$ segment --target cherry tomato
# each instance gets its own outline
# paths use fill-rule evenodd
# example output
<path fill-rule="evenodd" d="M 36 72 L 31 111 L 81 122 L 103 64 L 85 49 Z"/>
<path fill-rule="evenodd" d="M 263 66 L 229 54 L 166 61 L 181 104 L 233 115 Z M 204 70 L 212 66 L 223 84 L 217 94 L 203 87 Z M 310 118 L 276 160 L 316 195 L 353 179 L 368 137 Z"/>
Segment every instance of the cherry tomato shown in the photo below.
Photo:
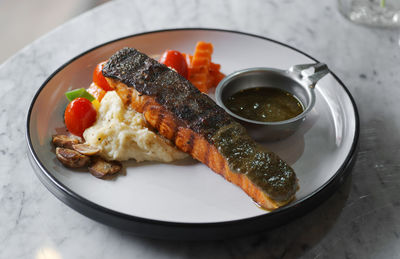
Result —
<path fill-rule="evenodd" d="M 105 78 L 102 73 L 102 70 L 106 62 L 100 62 L 96 67 L 93 74 L 93 82 L 104 90 L 106 91 L 110 91 L 113 90 L 110 86 Z"/>
<path fill-rule="evenodd" d="M 82 137 L 84 130 L 89 127 L 93 125 L 96 120 L 97 113 L 91 102 L 85 98 L 79 97 L 70 102 L 67 107 L 64 114 L 64 118 L 67 129 L 73 134 Z"/>
<path fill-rule="evenodd" d="M 164 64 L 169 67 L 174 69 L 181 75 L 187 79 L 188 75 L 188 67 L 186 61 L 184 57 L 179 51 L 173 50 L 168 50 L 164 52 L 159 60 L 160 63 Z"/>

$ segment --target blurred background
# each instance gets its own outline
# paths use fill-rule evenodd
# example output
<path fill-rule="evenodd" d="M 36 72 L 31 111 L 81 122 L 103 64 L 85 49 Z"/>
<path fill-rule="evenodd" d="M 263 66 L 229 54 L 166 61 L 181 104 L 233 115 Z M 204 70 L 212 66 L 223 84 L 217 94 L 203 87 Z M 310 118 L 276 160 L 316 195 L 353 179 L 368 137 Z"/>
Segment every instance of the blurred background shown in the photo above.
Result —
<path fill-rule="evenodd" d="M 0 0 L 0 31 L 1 35 L 0 60 L 0 64 L 24 47 L 36 39 L 72 18 L 92 8 L 109 1 L 109 0 L 48 0 Z"/>

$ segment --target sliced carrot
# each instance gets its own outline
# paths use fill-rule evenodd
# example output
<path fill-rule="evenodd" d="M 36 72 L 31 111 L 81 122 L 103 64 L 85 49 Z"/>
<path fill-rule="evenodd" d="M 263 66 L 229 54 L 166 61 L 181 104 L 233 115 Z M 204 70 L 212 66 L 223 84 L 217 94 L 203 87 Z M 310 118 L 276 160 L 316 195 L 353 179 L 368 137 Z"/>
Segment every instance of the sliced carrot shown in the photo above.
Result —
<path fill-rule="evenodd" d="M 200 41 L 197 43 L 193 57 L 191 62 L 189 80 L 202 92 L 208 92 L 208 84 L 209 70 L 211 62 L 211 57 L 213 50 L 213 44 Z"/>
<path fill-rule="evenodd" d="M 204 92 L 208 92 L 210 88 L 216 87 L 218 84 L 225 76 L 224 74 L 220 72 L 221 64 L 212 63 L 210 59 L 209 65 L 207 59 L 198 59 L 194 65 L 193 62 L 193 56 L 189 54 L 182 53 L 187 63 L 188 67 L 188 78 L 200 91 Z M 205 69 L 208 65 L 208 74 Z M 204 47 L 203 45 L 199 47 Z M 197 45 L 196 48 L 197 50 Z"/>
<path fill-rule="evenodd" d="M 220 64 L 212 63 L 211 61 L 210 66 L 210 71 L 219 71 L 221 67 L 221 65 Z"/>
<path fill-rule="evenodd" d="M 87 92 L 88 92 L 92 95 L 100 102 L 106 93 L 107 92 L 100 87 L 94 83 L 93 82 L 87 90 Z"/>
<path fill-rule="evenodd" d="M 218 84 L 225 76 L 224 74 L 220 72 L 221 65 L 220 64 L 212 63 L 210 65 L 210 71 L 209 75 L 210 79 L 208 81 L 210 89 L 212 87 L 216 87 Z"/>
<path fill-rule="evenodd" d="M 216 87 L 219 83 L 225 76 L 225 74 L 224 74 L 219 71 L 210 71 L 209 81 L 208 81 L 211 86 L 212 87 Z"/>
<path fill-rule="evenodd" d="M 189 68 L 191 68 L 192 64 L 192 62 L 193 56 L 189 54 L 183 53 L 182 54 L 184 57 L 186 61 Z M 212 71 L 219 71 L 221 67 L 221 66 L 222 65 L 218 64 L 212 62 L 211 61 L 209 70 Z"/>

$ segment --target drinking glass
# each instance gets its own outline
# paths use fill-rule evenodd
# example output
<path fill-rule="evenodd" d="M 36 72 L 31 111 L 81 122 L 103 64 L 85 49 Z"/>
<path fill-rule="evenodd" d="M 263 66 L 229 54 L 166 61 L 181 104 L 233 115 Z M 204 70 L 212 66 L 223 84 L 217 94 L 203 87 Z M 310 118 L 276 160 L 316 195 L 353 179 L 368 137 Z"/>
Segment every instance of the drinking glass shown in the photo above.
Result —
<path fill-rule="evenodd" d="M 343 15 L 352 21 L 358 23 L 372 26 L 383 27 L 400 27 L 400 0 L 338 0 L 339 8 Z"/>

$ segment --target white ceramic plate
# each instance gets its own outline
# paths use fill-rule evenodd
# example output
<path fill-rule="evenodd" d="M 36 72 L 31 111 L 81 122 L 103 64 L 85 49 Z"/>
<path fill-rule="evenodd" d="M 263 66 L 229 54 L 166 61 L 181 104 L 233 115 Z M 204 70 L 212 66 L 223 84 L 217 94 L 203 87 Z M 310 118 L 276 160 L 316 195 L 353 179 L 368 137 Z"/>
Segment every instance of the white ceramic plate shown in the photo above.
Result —
<path fill-rule="evenodd" d="M 213 62 L 221 64 L 223 72 L 227 74 L 240 69 L 265 66 L 286 69 L 295 64 L 312 63 L 316 60 L 293 48 L 269 39 L 237 32 L 207 29 L 179 29 L 153 32 L 130 36 L 107 43 L 86 52 L 68 62 L 50 76 L 38 91 L 32 102 L 27 120 L 27 138 L 33 164 L 39 177 L 52 192 L 64 202 L 82 213 L 107 224 L 121 226 L 130 222 L 144 222 L 148 225 L 179 226 L 222 226 L 228 223 L 252 221 L 256 219 L 269 222 L 268 226 L 277 225 L 281 220 L 276 221 L 272 215 L 282 213 L 296 213 L 294 208 L 299 207 L 321 194 L 331 183 L 340 182 L 337 178 L 342 178 L 354 155 L 358 137 L 358 117 L 355 105 L 348 91 L 338 79 L 331 73 L 321 80 L 316 87 L 316 105 L 296 134 L 280 142 L 263 143 L 291 164 L 298 176 L 300 188 L 293 203 L 272 213 L 261 209 L 239 188 L 228 182 L 205 166 L 190 159 L 173 164 L 128 162 L 123 164 L 127 174 L 118 176 L 113 180 L 100 180 L 87 173 L 79 172 L 63 167 L 55 157 L 54 150 L 51 144 L 51 136 L 56 133 L 56 129 L 64 127 L 63 120 L 63 111 L 68 103 L 64 95 L 67 90 L 89 86 L 92 78 L 92 72 L 97 63 L 106 59 L 122 47 L 134 47 L 149 55 L 157 55 L 169 48 L 192 54 L 197 41 L 211 42 L 214 46 Z M 148 230 L 136 231 L 137 227 L 132 227 L 132 231 L 146 235 Z M 320 195 L 319 202 L 327 195 Z M 157 236 L 157 233 L 148 235 Z"/>

